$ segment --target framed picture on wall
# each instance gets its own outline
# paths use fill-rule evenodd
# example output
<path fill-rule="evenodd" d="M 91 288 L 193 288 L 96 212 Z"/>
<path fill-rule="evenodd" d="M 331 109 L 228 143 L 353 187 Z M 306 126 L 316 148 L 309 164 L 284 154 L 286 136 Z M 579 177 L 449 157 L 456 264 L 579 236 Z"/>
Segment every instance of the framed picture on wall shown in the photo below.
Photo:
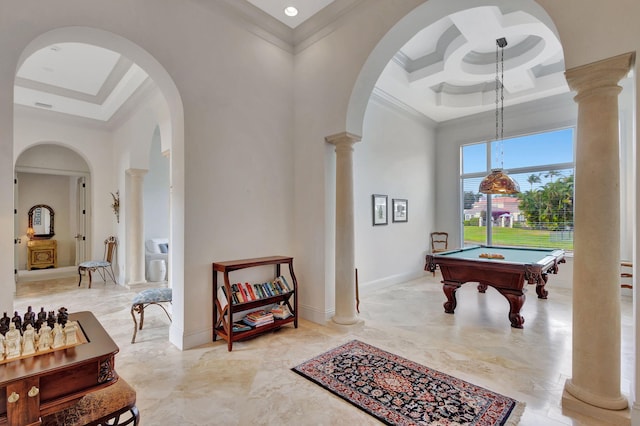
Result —
<path fill-rule="evenodd" d="M 389 223 L 387 217 L 388 213 L 387 200 L 387 195 L 372 194 L 372 199 L 373 225 L 385 225 Z"/>
<path fill-rule="evenodd" d="M 408 199 L 392 199 L 392 222 L 407 222 L 408 218 Z"/>

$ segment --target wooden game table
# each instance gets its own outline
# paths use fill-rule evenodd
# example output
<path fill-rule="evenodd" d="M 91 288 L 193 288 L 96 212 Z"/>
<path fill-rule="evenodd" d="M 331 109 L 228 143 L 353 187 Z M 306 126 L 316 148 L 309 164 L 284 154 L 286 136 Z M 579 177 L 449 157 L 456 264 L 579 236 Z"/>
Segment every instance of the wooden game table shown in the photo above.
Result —
<path fill-rule="evenodd" d="M 559 263 L 565 263 L 565 254 L 563 250 L 554 249 L 505 247 L 480 245 L 434 254 L 427 254 L 426 259 L 425 270 L 434 272 L 439 265 L 443 278 L 443 290 L 448 300 L 444 304 L 445 312 L 453 314 L 457 304 L 455 293 L 460 286 L 467 282 L 477 282 L 479 292 L 484 293 L 489 285 L 494 288 L 507 299 L 510 305 L 509 318 L 513 328 L 523 328 L 524 319 L 520 314 L 520 310 L 525 301 L 524 287 L 525 283 L 535 284 L 538 297 L 546 300 L 548 293 L 545 288 L 548 278 L 548 273 L 557 273 Z"/>
<path fill-rule="evenodd" d="M 115 354 L 119 351 L 118 347 L 91 312 L 87 311 L 69 314 L 69 321 L 77 321 L 88 343 L 44 354 L 12 361 L 0 365 L 0 425 L 21 426 L 39 425 L 43 416 L 63 409 L 70 406 L 87 393 L 106 387 L 116 382 L 118 377 L 115 371 Z"/>

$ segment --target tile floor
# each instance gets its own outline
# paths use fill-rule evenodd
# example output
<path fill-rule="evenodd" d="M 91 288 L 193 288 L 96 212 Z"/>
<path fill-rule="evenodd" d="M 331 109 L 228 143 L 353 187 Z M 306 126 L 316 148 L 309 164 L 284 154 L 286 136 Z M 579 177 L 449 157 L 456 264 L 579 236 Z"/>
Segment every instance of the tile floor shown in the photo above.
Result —
<path fill-rule="evenodd" d="M 571 290 L 554 287 L 550 277 L 548 300 L 538 300 L 532 288 L 521 312 L 526 321 L 523 330 L 511 329 L 507 316 L 508 301 L 491 288 L 484 294 L 478 294 L 473 284 L 467 284 L 458 291 L 458 307 L 455 315 L 444 314 L 442 306 L 444 298 L 438 276 L 429 276 L 387 288 L 360 288 L 360 315 L 365 324 L 346 328 L 332 325 L 323 326 L 301 319 L 298 330 L 290 326 L 248 341 L 234 343 L 232 352 L 227 352 L 226 343 L 219 341 L 181 352 L 168 342 L 169 321 L 160 308 L 152 306 L 146 310 L 144 330 L 139 331 L 136 344 L 130 344 L 133 327 L 129 304 L 136 292 L 110 283 L 94 282 L 92 289 L 78 288 L 76 277 L 18 284 L 15 308 L 22 314 L 30 304 L 36 311 L 43 305 L 47 311 L 63 305 L 73 311 L 92 310 L 121 349 L 116 359 L 116 369 L 137 391 L 142 425 L 376 425 L 380 422 L 318 386 L 291 372 L 289 368 L 354 338 L 527 403 L 520 424 L 528 426 L 579 425 L 601 425 L 592 419 L 564 416 L 560 403 L 565 380 L 571 376 Z M 631 299 L 623 296 L 622 308 L 623 342 L 622 389 L 628 395 L 633 359 L 631 337 Z"/>

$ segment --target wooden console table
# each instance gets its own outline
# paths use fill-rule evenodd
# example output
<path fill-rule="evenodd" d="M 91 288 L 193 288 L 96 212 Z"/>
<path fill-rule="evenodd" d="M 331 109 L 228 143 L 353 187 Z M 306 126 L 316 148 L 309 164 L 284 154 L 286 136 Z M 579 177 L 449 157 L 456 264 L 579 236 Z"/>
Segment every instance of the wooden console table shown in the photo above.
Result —
<path fill-rule="evenodd" d="M 57 241 L 52 239 L 47 240 L 31 240 L 27 242 L 27 248 L 28 252 L 27 261 L 27 270 L 46 268 L 57 268 Z"/>
<path fill-rule="evenodd" d="M 88 342 L 74 347 L 13 361 L 0 365 L 0 425 L 19 426 L 41 425 L 41 417 L 66 408 L 88 393 L 109 386 L 117 381 L 117 374 L 114 369 L 115 354 L 119 351 L 118 347 L 91 312 L 70 313 L 69 320 L 77 321 Z"/>

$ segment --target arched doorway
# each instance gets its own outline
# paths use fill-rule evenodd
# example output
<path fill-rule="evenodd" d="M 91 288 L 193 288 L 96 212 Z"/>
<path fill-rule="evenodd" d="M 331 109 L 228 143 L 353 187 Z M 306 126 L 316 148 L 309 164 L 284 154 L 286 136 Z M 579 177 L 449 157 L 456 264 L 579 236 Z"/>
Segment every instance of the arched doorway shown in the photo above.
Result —
<path fill-rule="evenodd" d="M 90 216 L 86 203 L 86 197 L 90 184 L 90 169 L 84 158 L 72 149 L 54 144 L 37 144 L 23 151 L 16 160 L 15 201 L 16 214 L 15 219 L 16 238 L 18 242 L 15 246 L 15 266 L 18 281 L 75 275 L 75 265 L 86 259 L 85 247 L 87 240 L 86 230 Z M 55 269 L 33 267 L 28 260 L 27 242 L 29 238 L 27 211 L 40 203 L 49 206 L 53 212 L 58 212 L 50 230 L 51 238 L 56 245 Z"/>
<path fill-rule="evenodd" d="M 17 71 L 33 53 L 41 49 L 65 43 L 80 43 L 95 46 L 115 52 L 130 60 L 137 67 L 143 70 L 154 83 L 157 89 L 155 94 L 147 94 L 154 106 L 145 110 L 146 115 L 142 126 L 150 128 L 149 137 L 144 148 L 127 150 L 117 146 L 115 152 L 109 150 L 106 143 L 98 149 L 86 148 L 94 139 L 88 138 L 81 142 L 79 137 L 77 150 L 84 153 L 92 170 L 93 190 L 88 202 L 94 214 L 89 233 L 99 235 L 110 229 L 117 234 L 123 234 L 126 229 L 123 224 L 117 223 L 112 212 L 108 207 L 112 191 L 120 191 L 122 197 L 126 197 L 126 172 L 133 170 L 141 170 L 148 165 L 148 147 L 151 142 L 151 134 L 157 126 L 161 135 L 164 149 L 171 152 L 171 178 L 172 194 L 177 196 L 177 200 L 183 200 L 184 150 L 183 112 L 182 101 L 175 85 L 167 72 L 158 61 L 142 48 L 128 40 L 113 33 L 93 28 L 83 27 L 66 27 L 52 30 L 36 38 L 24 48 L 17 66 Z M 174 220 L 169 226 L 169 232 L 173 247 L 181 254 L 183 245 L 182 221 L 184 202 L 171 202 L 171 216 Z M 182 288 L 174 288 L 174 321 L 172 326 L 182 328 L 182 308 L 179 303 Z M 183 274 L 183 259 L 181 255 L 173 255 L 170 269 L 172 276 L 178 277 Z M 133 260 L 144 265 L 144 256 L 142 232 L 140 232 L 138 247 L 124 246 L 122 252 L 131 252 L 138 253 L 140 258 Z M 89 253 L 101 253 L 100 238 L 94 238 Z M 123 254 L 119 254 L 119 262 L 122 266 L 127 260 Z M 182 283 L 182 279 L 169 280 Z M 93 170 L 97 167 L 102 167 L 101 171 Z M 120 238 L 121 242 L 130 239 Z"/>

